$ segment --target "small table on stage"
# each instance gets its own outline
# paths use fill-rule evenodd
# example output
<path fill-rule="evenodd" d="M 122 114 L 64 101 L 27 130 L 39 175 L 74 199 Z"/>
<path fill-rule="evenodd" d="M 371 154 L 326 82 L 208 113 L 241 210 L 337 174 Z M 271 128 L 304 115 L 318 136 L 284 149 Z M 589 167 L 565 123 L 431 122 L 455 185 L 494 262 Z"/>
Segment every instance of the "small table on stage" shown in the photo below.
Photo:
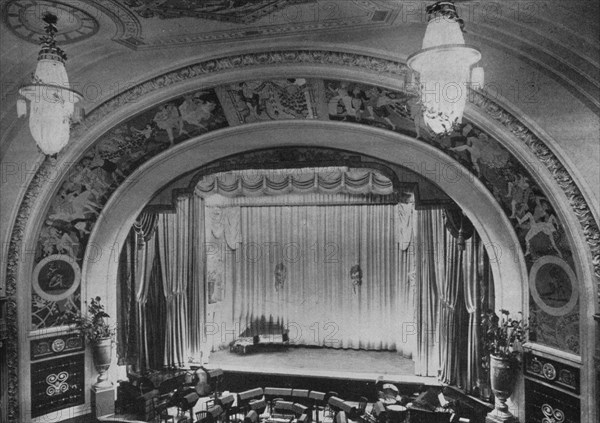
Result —
<path fill-rule="evenodd" d="M 387 405 L 385 407 L 389 417 L 389 421 L 392 423 L 400 423 L 404 422 L 407 416 L 408 411 L 406 407 L 398 404 L 393 404 Z"/>

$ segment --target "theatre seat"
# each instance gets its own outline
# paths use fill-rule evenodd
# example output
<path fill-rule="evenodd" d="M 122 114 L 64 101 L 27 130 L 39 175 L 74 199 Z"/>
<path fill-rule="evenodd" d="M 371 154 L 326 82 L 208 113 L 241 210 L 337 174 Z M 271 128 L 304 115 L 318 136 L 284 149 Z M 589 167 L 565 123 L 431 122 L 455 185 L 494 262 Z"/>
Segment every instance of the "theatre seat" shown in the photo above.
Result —
<path fill-rule="evenodd" d="M 325 402 L 326 394 L 323 392 L 310 390 L 309 394 L 309 398 L 312 402 L 312 408 L 315 412 L 315 419 L 317 423 L 319 423 L 319 415 L 320 411 L 325 409 L 326 401 Z"/>
<path fill-rule="evenodd" d="M 277 401 L 274 403 L 273 410 L 273 414 L 278 415 L 290 416 L 294 416 L 295 414 L 294 407 L 294 403 L 290 401 Z"/>

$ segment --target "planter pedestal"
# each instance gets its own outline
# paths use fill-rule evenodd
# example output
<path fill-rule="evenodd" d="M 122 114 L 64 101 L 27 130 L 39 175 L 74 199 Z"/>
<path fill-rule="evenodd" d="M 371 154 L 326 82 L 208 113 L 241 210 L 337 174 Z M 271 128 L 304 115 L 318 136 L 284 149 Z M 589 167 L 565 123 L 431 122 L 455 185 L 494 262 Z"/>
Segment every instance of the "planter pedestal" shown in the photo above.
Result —
<path fill-rule="evenodd" d="M 495 409 L 490 412 L 486 417 L 486 423 L 515 423 L 519 420 L 509 412 L 506 402 L 508 398 L 512 395 L 517 377 L 518 363 L 512 360 L 497 357 L 490 355 L 490 373 L 491 387 L 495 397 Z"/>

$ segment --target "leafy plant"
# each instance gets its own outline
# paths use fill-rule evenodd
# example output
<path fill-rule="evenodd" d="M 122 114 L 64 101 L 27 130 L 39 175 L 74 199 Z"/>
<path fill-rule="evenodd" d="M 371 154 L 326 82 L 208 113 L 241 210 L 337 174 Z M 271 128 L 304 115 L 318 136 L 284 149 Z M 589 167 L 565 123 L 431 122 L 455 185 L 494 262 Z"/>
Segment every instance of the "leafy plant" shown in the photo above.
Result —
<path fill-rule="evenodd" d="M 510 359 L 520 361 L 522 350 L 522 343 L 525 342 L 529 332 L 529 324 L 523 320 L 522 313 L 519 311 L 520 319 L 512 319 L 508 310 L 500 310 L 502 317 L 498 317 L 493 311 L 490 310 L 482 314 L 481 326 L 482 330 L 483 351 L 484 353 L 483 360 L 485 368 L 489 368 L 489 355 L 493 355 L 500 358 Z"/>
<path fill-rule="evenodd" d="M 85 302 L 87 305 L 88 312 L 85 316 L 79 312 L 74 315 L 73 319 L 76 329 L 80 331 L 90 343 L 96 343 L 100 340 L 108 338 L 114 340 L 116 331 L 114 326 L 109 324 L 108 321 L 109 315 L 105 312 L 104 307 L 101 303 L 101 298 L 98 296 L 91 299 L 90 303 Z"/>

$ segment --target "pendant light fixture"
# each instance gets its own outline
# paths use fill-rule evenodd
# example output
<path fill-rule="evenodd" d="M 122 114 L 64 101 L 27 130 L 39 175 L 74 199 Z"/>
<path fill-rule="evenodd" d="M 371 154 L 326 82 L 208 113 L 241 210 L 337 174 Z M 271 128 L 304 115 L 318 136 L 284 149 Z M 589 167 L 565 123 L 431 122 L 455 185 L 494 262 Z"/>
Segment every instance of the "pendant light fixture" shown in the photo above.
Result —
<path fill-rule="evenodd" d="M 67 57 L 63 50 L 56 45 L 55 36 L 57 32 L 56 24 L 58 19 L 54 14 L 46 13 L 43 17 L 46 35 L 41 37 L 41 49 L 38 56 L 37 67 L 32 79 L 32 83 L 20 88 L 19 94 L 29 101 L 29 127 L 32 135 L 41 151 L 46 155 L 55 155 L 65 147 L 69 140 L 71 121 L 74 117 L 75 111 L 75 104 L 82 99 L 81 95 L 70 88 L 67 72 L 64 65 Z M 21 97 L 17 102 L 18 117 L 27 116 L 27 103 Z"/>
<path fill-rule="evenodd" d="M 471 67 L 481 59 L 481 55 L 478 50 L 465 44 L 463 33 L 464 22 L 459 18 L 454 3 L 450 1 L 441 1 L 427 7 L 428 23 L 421 50 L 409 56 L 407 63 L 410 68 L 419 74 L 420 86 L 420 91 L 424 123 L 436 134 L 443 134 L 450 133 L 455 125 L 461 123 L 464 110 L 466 104 L 468 84 L 477 82 L 478 86 L 483 86 L 483 69 L 479 67 L 474 69 L 474 79 L 470 79 Z"/>

